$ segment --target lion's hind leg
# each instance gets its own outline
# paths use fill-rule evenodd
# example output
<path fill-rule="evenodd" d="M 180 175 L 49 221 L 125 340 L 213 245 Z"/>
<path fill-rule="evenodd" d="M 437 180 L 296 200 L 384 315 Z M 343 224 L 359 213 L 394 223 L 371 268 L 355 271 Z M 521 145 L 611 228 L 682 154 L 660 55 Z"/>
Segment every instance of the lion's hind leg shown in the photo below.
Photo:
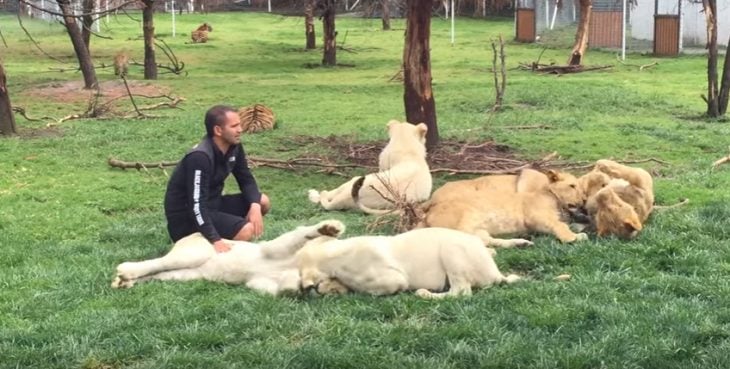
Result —
<path fill-rule="evenodd" d="M 356 206 L 351 194 L 352 186 L 359 177 L 355 177 L 333 190 L 329 191 L 318 191 L 311 188 L 308 192 L 308 197 L 311 202 L 320 204 L 325 210 L 339 210 L 355 208 Z"/>
<path fill-rule="evenodd" d="M 441 299 L 449 297 L 470 296 L 472 295 L 472 287 L 470 281 L 462 276 L 449 273 L 449 281 L 450 287 L 448 291 L 442 292 L 432 292 L 426 289 L 419 289 L 415 291 L 416 296 L 426 299 Z"/>
<path fill-rule="evenodd" d="M 485 229 L 472 228 L 471 232 L 467 232 L 475 235 L 480 238 L 485 246 L 489 247 L 504 248 L 508 248 L 530 246 L 534 244 L 532 241 L 524 239 L 519 238 L 511 239 L 501 239 L 492 237 Z"/>
<path fill-rule="evenodd" d="M 201 265 L 215 255 L 215 251 L 211 244 L 200 234 L 196 233 L 177 241 L 171 251 L 163 257 L 137 262 L 125 262 L 118 265 L 116 269 L 116 275 L 111 287 L 125 287 L 124 281 L 136 280 L 142 277 L 155 274 L 166 271 L 173 270 L 195 268 Z"/>
<path fill-rule="evenodd" d="M 139 283 L 146 282 L 152 280 L 164 280 L 187 281 L 191 280 L 204 279 L 204 277 L 200 271 L 196 269 L 179 269 L 175 270 L 165 271 L 132 279 L 123 279 L 119 276 L 116 277 L 112 283 L 112 288 L 130 288 Z"/>

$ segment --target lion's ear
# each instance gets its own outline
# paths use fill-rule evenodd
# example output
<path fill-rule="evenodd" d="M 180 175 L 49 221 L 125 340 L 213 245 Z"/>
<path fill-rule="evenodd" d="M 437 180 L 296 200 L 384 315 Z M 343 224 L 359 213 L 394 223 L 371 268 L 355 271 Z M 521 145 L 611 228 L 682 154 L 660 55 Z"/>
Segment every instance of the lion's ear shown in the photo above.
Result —
<path fill-rule="evenodd" d="M 386 126 L 386 131 L 390 132 L 391 128 L 396 125 L 400 123 L 400 122 L 394 119 L 391 119 Z"/>
<path fill-rule="evenodd" d="M 556 171 L 551 169 L 552 170 L 549 170 L 545 173 L 551 183 L 559 181 L 561 178 L 561 177 L 560 173 Z"/>
<path fill-rule="evenodd" d="M 627 229 L 631 231 L 641 231 L 643 227 L 640 221 L 635 217 L 631 217 L 624 219 L 623 223 L 626 228 Z"/>

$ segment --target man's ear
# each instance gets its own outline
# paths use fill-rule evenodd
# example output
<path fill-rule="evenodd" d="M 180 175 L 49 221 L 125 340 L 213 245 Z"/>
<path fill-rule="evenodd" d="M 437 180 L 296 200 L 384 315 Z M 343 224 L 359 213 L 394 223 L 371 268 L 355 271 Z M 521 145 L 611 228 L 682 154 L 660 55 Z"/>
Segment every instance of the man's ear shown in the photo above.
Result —
<path fill-rule="evenodd" d="M 213 130 L 214 136 L 220 136 L 222 133 L 222 127 L 219 125 L 214 125 Z"/>

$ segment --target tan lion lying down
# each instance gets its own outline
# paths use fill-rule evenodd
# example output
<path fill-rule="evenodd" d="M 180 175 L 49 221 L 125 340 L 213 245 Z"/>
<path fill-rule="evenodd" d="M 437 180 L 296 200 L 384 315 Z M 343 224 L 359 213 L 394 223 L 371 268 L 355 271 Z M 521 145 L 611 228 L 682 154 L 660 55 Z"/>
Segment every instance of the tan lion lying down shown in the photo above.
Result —
<path fill-rule="evenodd" d="M 336 220 L 327 220 L 316 225 L 299 227 L 270 241 L 255 243 L 240 241 L 228 241 L 232 249 L 225 253 L 216 253 L 213 247 L 199 232 L 179 240 L 164 257 L 138 262 L 125 262 L 116 267 L 116 275 L 111 285 L 114 288 L 129 288 L 140 282 L 152 280 L 177 280 L 182 281 L 199 279 L 234 284 L 244 284 L 251 289 L 275 295 L 285 292 L 299 292 L 300 283 L 295 254 L 307 241 L 325 236 L 328 240 L 338 236 L 345 230 L 344 224 Z"/>
<path fill-rule="evenodd" d="M 586 234 L 571 232 L 567 222 L 568 212 L 583 206 L 585 198 L 576 178 L 568 173 L 550 170 L 544 173 L 529 169 L 523 169 L 519 175 L 493 175 L 480 177 L 475 179 L 450 182 L 435 191 L 425 207 L 426 215 L 419 227 L 441 227 L 460 230 L 480 237 L 487 246 L 508 247 L 533 244 L 525 239 L 502 240 L 494 237 L 509 235 L 522 235 L 534 232 L 552 234 L 563 242 L 574 242 L 588 239 Z"/>
<path fill-rule="evenodd" d="M 405 291 L 416 291 L 416 295 L 425 298 L 440 298 L 448 296 L 470 295 L 473 288 L 488 287 L 495 284 L 516 282 L 520 277 L 512 274 L 505 276 L 500 272 L 492 257 L 494 250 L 486 248 L 478 237 L 454 230 L 441 228 L 427 228 L 414 230 L 394 236 L 365 236 L 342 239 L 322 237 L 309 242 L 297 253 L 303 290 L 315 288 L 320 293 L 342 292 L 342 285 L 349 290 L 377 295 L 385 295 Z M 430 292 L 447 290 L 447 292 Z"/>
<path fill-rule="evenodd" d="M 395 190 L 395 195 L 408 201 L 422 202 L 428 199 L 432 189 L 432 177 L 426 159 L 425 136 L 428 127 L 422 123 L 417 125 L 391 120 L 388 125 L 389 141 L 379 156 L 379 172 L 369 174 L 364 177 L 355 177 L 333 190 L 325 191 L 309 190 L 309 198 L 311 202 L 319 204 L 326 210 L 360 209 L 365 212 L 376 213 L 380 210 L 392 208 L 393 204 L 382 196 L 390 194 L 388 186 Z M 353 197 L 353 185 L 357 182 L 360 187 L 357 193 L 359 199 L 357 205 Z"/>
<path fill-rule="evenodd" d="M 610 160 L 598 160 L 595 165 L 593 171 L 581 177 L 580 181 L 587 190 L 588 200 L 586 204 L 586 209 L 593 222 L 598 236 L 614 235 L 628 239 L 633 238 L 643 229 L 643 225 L 653 210 L 654 204 L 653 180 L 650 174 L 644 169 L 626 166 Z"/>

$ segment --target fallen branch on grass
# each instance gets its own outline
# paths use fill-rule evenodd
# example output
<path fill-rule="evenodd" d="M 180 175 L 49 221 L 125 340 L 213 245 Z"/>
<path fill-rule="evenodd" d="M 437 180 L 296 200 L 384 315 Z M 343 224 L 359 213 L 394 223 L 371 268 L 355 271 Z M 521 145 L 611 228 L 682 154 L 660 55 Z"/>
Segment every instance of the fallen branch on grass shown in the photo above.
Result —
<path fill-rule="evenodd" d="M 539 124 L 541 125 L 525 125 L 505 126 L 500 126 L 492 127 L 492 128 L 513 129 L 517 130 L 530 129 L 554 129 L 554 127 L 547 125 Z"/>
<path fill-rule="evenodd" d="M 676 208 L 685 205 L 689 203 L 689 199 L 685 198 L 683 199 L 682 199 L 677 203 L 670 205 L 655 205 L 652 209 L 659 210 L 663 210 Z"/>
<path fill-rule="evenodd" d="M 726 156 L 721 158 L 712 163 L 712 168 L 713 170 L 718 168 L 721 165 L 730 161 L 730 155 L 728 155 Z M 730 147 L 729 148 L 730 150 Z"/>
<path fill-rule="evenodd" d="M 299 166 L 309 166 L 324 167 L 333 171 L 336 168 L 358 168 L 377 169 L 377 167 L 354 164 L 336 164 L 328 162 L 323 162 L 323 160 L 318 158 L 299 158 L 287 160 L 253 157 L 247 157 L 249 165 L 253 167 L 262 166 L 288 170 L 292 170 Z M 178 161 L 144 162 L 130 162 L 118 160 L 113 158 L 108 158 L 108 164 L 112 167 L 124 169 L 161 168 L 178 165 Z"/>
<path fill-rule="evenodd" d="M 620 59 L 618 55 L 616 55 L 617 61 L 623 65 L 628 66 L 636 67 L 639 68 L 639 71 L 642 71 L 651 67 L 658 65 L 658 62 L 655 61 L 651 63 L 640 65 L 627 63 Z"/>
<path fill-rule="evenodd" d="M 324 172 L 331 174 L 343 174 L 334 172 L 334 168 L 362 168 L 370 170 L 377 170 L 378 168 L 374 166 L 355 164 L 337 164 L 325 161 L 318 158 L 298 158 L 286 160 L 275 159 L 256 157 L 248 157 L 248 162 L 250 166 L 255 167 L 261 166 L 289 170 L 293 170 L 297 167 L 301 167 L 314 166 L 328 168 Z M 543 167 L 557 156 L 557 152 L 553 152 L 544 158 L 537 161 L 511 167 L 505 169 L 485 170 L 468 170 L 448 168 L 437 168 L 431 169 L 431 173 L 436 173 L 443 172 L 453 174 L 516 174 L 521 170 L 527 168 L 538 168 Z M 177 165 L 177 161 L 147 162 L 127 162 L 111 158 L 107 161 L 110 166 L 123 169 L 162 168 Z"/>
<path fill-rule="evenodd" d="M 17 106 L 13 106 L 13 111 L 19 114 L 29 121 L 37 121 L 50 120 L 54 122 L 58 122 L 59 121 L 55 118 L 47 116 L 43 116 L 38 118 L 33 118 L 27 115 L 26 111 L 23 107 Z"/>
<path fill-rule="evenodd" d="M 571 73 L 578 73 L 613 68 L 613 65 L 592 66 L 574 65 L 551 65 L 539 64 L 536 62 L 531 63 L 520 63 L 520 69 L 524 70 L 528 70 L 539 73 L 550 74 L 557 74 L 559 75 Z"/>

